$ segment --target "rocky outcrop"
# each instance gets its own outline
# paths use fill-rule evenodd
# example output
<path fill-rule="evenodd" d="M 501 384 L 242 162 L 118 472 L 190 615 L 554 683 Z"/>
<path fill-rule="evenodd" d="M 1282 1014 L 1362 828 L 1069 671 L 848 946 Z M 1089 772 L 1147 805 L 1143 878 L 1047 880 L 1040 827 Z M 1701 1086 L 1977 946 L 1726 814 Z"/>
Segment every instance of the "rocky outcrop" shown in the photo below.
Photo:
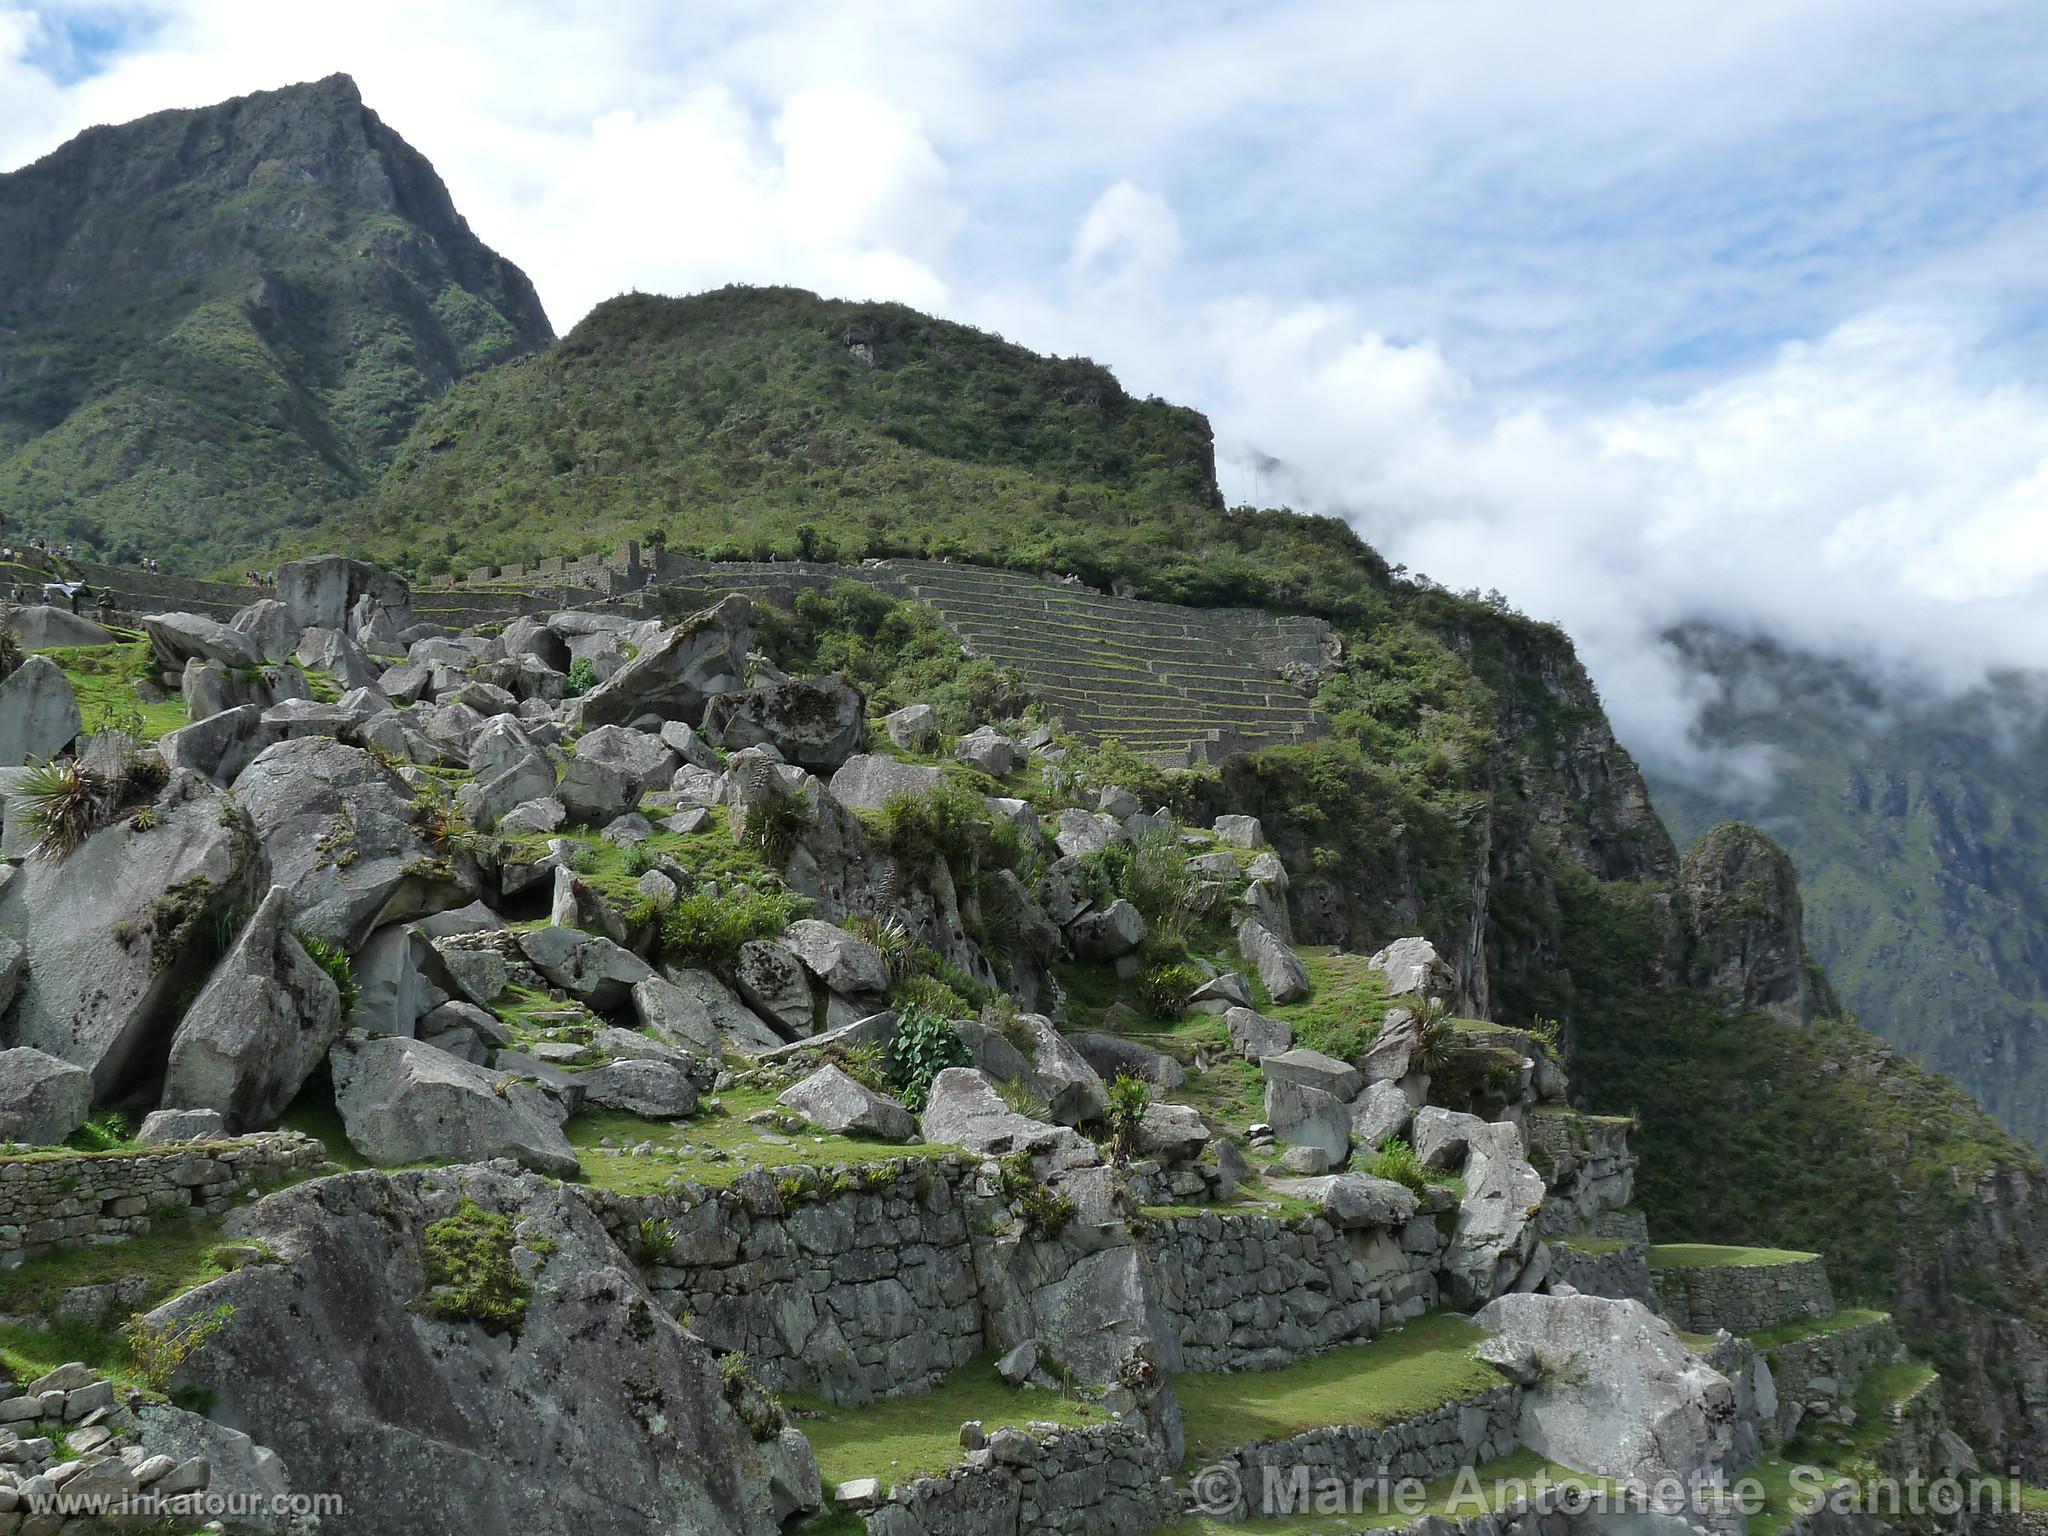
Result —
<path fill-rule="evenodd" d="M 205 973 L 213 922 L 248 897 L 260 864 L 261 849 L 236 806 L 195 775 L 175 775 L 151 808 L 156 824 L 143 831 L 125 820 L 97 832 L 61 861 L 33 861 L 0 890 L 0 930 L 18 937 L 28 953 L 27 969 L 5 1025 L 12 1044 L 36 1047 L 91 1072 L 96 1103 L 127 1087 L 161 1046 L 175 1000 Z"/>
<path fill-rule="evenodd" d="M 711 742 L 732 750 L 763 744 L 775 747 L 787 761 L 824 775 L 841 767 L 860 746 L 865 726 L 865 699 L 859 690 L 835 675 L 813 681 L 791 680 L 764 684 L 711 700 L 704 712 L 703 733 Z"/>
<path fill-rule="evenodd" d="M 290 891 L 274 885 L 179 1024 L 172 1039 L 161 1101 L 171 1107 L 218 1110 L 232 1129 L 264 1128 L 281 1114 L 326 1053 L 342 1026 L 341 1004 L 336 983 L 310 957 L 288 926 Z"/>
<path fill-rule="evenodd" d="M 419 1041 L 357 1035 L 346 1036 L 330 1055 L 337 1106 L 350 1142 L 364 1157 L 383 1166 L 507 1157 L 536 1170 L 564 1177 L 576 1174 L 580 1165 L 560 1128 L 566 1112 L 556 1098 L 516 1076 L 478 1066 Z"/>
<path fill-rule="evenodd" d="M 215 1421 L 254 1434 L 281 1457 L 294 1488 L 343 1490 L 355 1495 L 321 1524 L 333 1536 L 498 1536 L 507 1531 L 566 1536 L 601 1530 L 625 1536 L 772 1536 L 777 1528 L 765 1453 L 728 1408 L 710 1352 L 654 1305 L 632 1265 L 570 1190 L 531 1176 L 484 1166 L 418 1173 L 352 1173 L 276 1194 L 242 1217 L 237 1236 L 263 1245 L 274 1262 L 249 1266 L 188 1294 L 154 1314 L 159 1323 L 228 1308 L 227 1323 L 185 1363 L 179 1382 L 209 1394 Z"/>
<path fill-rule="evenodd" d="M 92 1100 L 92 1079 L 85 1069 L 28 1046 L 0 1050 L 0 1142 L 49 1147 L 65 1140 L 87 1120 Z"/>
<path fill-rule="evenodd" d="M 700 722 L 709 699 L 742 687 L 746 658 L 752 644 L 755 613 L 747 599 L 735 595 L 675 626 L 571 706 L 575 720 L 586 728 L 603 724 L 625 724 L 646 715 L 693 724 Z"/>
<path fill-rule="evenodd" d="M 34 758 L 46 758 L 65 749 L 83 730 L 83 721 L 72 686 L 61 669 L 46 657 L 30 656 L 0 682 L 0 767 L 19 766 Z"/>
<path fill-rule="evenodd" d="M 865 1087 L 836 1066 L 827 1064 L 778 1096 L 781 1103 L 823 1130 L 834 1134 L 871 1136 L 886 1141 L 907 1141 L 916 1133 L 917 1123 L 902 1105 Z"/>
<path fill-rule="evenodd" d="M 1761 1010 L 1790 1023 L 1799 1024 L 1839 1010 L 1826 981 L 1807 954 L 1796 871 L 1789 857 L 1761 831 L 1739 823 L 1726 823 L 1705 833 L 1685 854 L 1679 883 L 1690 940 L 1690 972 L 1696 984 L 1724 993 L 1733 1008 Z"/>

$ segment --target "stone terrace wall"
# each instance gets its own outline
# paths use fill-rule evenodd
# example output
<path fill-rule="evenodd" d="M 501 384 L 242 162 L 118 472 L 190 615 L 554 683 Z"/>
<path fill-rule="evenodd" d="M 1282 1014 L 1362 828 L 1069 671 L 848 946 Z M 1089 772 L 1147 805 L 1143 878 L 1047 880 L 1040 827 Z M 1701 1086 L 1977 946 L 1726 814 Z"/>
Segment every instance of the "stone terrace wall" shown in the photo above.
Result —
<path fill-rule="evenodd" d="M 1654 1306 L 1655 1296 L 1647 1261 L 1647 1244 L 1627 1243 L 1610 1252 L 1590 1253 L 1559 1242 L 1552 1244 L 1552 1281 L 1568 1284 L 1584 1294 L 1641 1301 Z"/>
<path fill-rule="evenodd" d="M 1330 1478 L 1346 1485 L 1410 1479 L 1429 1481 L 1454 1476 L 1462 1467 L 1474 1466 L 1509 1455 L 1517 1448 L 1521 1406 L 1521 1389 L 1505 1384 L 1489 1392 L 1379 1429 L 1348 1425 L 1322 1427 L 1290 1438 L 1235 1448 L 1212 1463 L 1233 1473 L 1240 1500 L 1235 1510 L 1221 1514 L 1223 1519 L 1245 1519 L 1248 1504 L 1275 1514 L 1286 1512 L 1285 1490 L 1298 1485 L 1307 1493 Z M 1211 1488 L 1230 1486 L 1227 1477 L 1210 1480 Z"/>
<path fill-rule="evenodd" d="M 178 1216 L 195 1209 L 216 1213 L 257 1180 L 310 1169 L 324 1160 L 325 1151 L 315 1140 L 294 1132 L 269 1132 L 229 1140 L 118 1153 L 0 1158 L 0 1264 L 50 1248 L 145 1233 L 167 1215 Z"/>
<path fill-rule="evenodd" d="M 650 1285 L 662 1303 L 718 1351 L 744 1350 L 762 1381 L 772 1389 L 816 1392 L 836 1402 L 857 1403 L 925 1390 L 985 1350 L 985 1321 L 970 1243 L 975 1162 L 958 1154 L 941 1159 L 892 1159 L 850 1171 L 855 1187 L 827 1195 L 811 1174 L 808 1195 L 787 1205 L 778 1184 L 807 1171 L 786 1169 L 745 1174 L 731 1189 L 653 1197 L 625 1197 L 588 1192 L 600 1217 L 629 1252 L 636 1251 L 642 1221 L 667 1221 L 677 1238 L 652 1269 Z"/>
<path fill-rule="evenodd" d="M 1869 1373 L 1891 1362 L 1901 1348 L 1895 1325 L 1887 1318 L 1839 1329 L 1774 1347 L 1766 1352 L 1778 1396 L 1776 1428 L 1779 1441 L 1789 1440 L 1807 1414 L 1829 1414 L 1851 1399 Z"/>
<path fill-rule="evenodd" d="M 1147 1531 L 1167 1522 L 1177 1511 L 1168 1479 L 1171 1470 L 1157 1441 L 1149 1435 L 1142 1418 L 1135 1416 L 1106 1425 L 1042 1430 L 1035 1434 L 999 1430 L 986 1448 L 971 1452 L 952 1472 L 895 1487 L 866 1513 L 869 1536 L 1019 1536 L 1026 1532 L 1096 1536 Z"/>
<path fill-rule="evenodd" d="M 1837 1310 L 1824 1267 L 1817 1258 L 1775 1265 L 1702 1265 L 1697 1267 L 1652 1269 L 1651 1276 L 1659 1310 L 1682 1332 L 1712 1333 L 1721 1328 L 1744 1335 L 1802 1320 L 1832 1315 Z"/>
<path fill-rule="evenodd" d="M 1340 1232 L 1320 1218 L 1294 1219 L 1209 1213 L 1160 1220 L 1146 1240 L 1159 1305 L 1179 1336 L 1186 1371 L 1274 1369 L 1418 1315 L 1438 1301 L 1434 1270 L 1447 1239 L 1433 1216 L 1419 1215 L 1400 1228 Z"/>
<path fill-rule="evenodd" d="M 1627 1208 L 1634 1196 L 1636 1159 L 1631 1145 L 1633 1125 L 1616 1119 L 1540 1112 L 1529 1115 L 1525 1122 L 1532 1161 L 1545 1174 L 1548 1191 L 1540 1227 L 1548 1235 L 1592 1229 L 1607 1214 Z"/>

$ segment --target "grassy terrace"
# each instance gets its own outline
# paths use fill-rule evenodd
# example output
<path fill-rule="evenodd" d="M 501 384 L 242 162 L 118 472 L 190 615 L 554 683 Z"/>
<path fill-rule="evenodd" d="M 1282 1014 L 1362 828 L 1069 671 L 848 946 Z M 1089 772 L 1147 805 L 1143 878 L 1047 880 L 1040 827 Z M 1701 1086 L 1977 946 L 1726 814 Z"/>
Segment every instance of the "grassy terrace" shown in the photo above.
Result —
<path fill-rule="evenodd" d="M 677 1179 L 723 1188 L 754 1167 L 804 1166 L 826 1168 L 870 1164 L 887 1159 L 937 1157 L 956 1149 L 929 1145 L 909 1146 L 801 1131 L 785 1133 L 772 1127 L 749 1124 L 746 1117 L 763 1109 L 776 1109 L 774 1095 L 766 1090 L 734 1089 L 719 1095 L 716 1110 L 707 1106 L 697 1119 L 684 1122 L 656 1122 L 618 1111 L 586 1110 L 571 1118 L 563 1129 L 582 1160 L 584 1179 L 593 1186 L 628 1195 L 657 1194 Z M 613 1157 L 601 1150 L 606 1137 L 621 1149 L 652 1142 L 655 1153 Z"/>
<path fill-rule="evenodd" d="M 1503 1384 L 1503 1376 L 1473 1356 L 1482 1335 L 1470 1321 L 1453 1313 L 1434 1313 L 1365 1344 L 1339 1348 L 1277 1371 L 1189 1374 L 1176 1378 L 1175 1387 L 1185 1414 L 1189 1466 L 1199 1466 L 1235 1447 L 1290 1436 L 1325 1425 L 1385 1426 L 1487 1393 Z"/>
<path fill-rule="evenodd" d="M 110 724 L 133 726 L 139 718 L 141 738 L 147 743 L 190 723 L 183 700 L 174 692 L 159 702 L 144 702 L 135 685 L 151 677 L 150 644 L 138 638 L 115 646 L 53 648 L 42 653 L 59 666 L 71 684 L 88 731 Z"/>
<path fill-rule="evenodd" d="M 1651 1246 L 1648 1251 L 1648 1263 L 1652 1270 L 1678 1270 L 1727 1267 L 1766 1267 L 1818 1261 L 1820 1254 L 1758 1247 L 1734 1247 L 1699 1244 L 1662 1244 Z"/>
<path fill-rule="evenodd" d="M 1768 1350 L 1855 1328 L 1891 1322 L 1891 1315 L 1885 1312 L 1859 1309 L 1844 1309 L 1824 1318 L 1804 1319 L 1759 1332 L 1751 1336 L 1751 1341 L 1760 1349 Z"/>
<path fill-rule="evenodd" d="M 1887 1441 L 1910 1402 L 1940 1380 L 1932 1365 L 1907 1360 L 1871 1373 L 1859 1388 L 1854 1403 L 1858 1421 L 1853 1428 L 1827 1427 L 1817 1436 L 1802 1435 L 1782 1455 L 1759 1466 L 1751 1475 L 1765 1488 L 1764 1510 L 1749 1521 L 1750 1536 L 1777 1536 L 1798 1514 L 1791 1484 L 1793 1469 L 1804 1466 L 1841 1471 L 1846 1475 L 1867 1476 L 1868 1459 Z"/>
<path fill-rule="evenodd" d="M 848 1408 L 797 1395 L 784 1399 L 814 1448 L 826 1490 L 854 1478 L 876 1477 L 884 1487 L 949 1470 L 963 1455 L 958 1434 L 964 1421 L 980 1420 L 988 1431 L 1040 1421 L 1075 1426 L 1109 1422 L 1111 1416 L 1099 1406 L 1050 1391 L 1011 1388 L 997 1375 L 992 1354 L 962 1368 L 929 1393 Z"/>

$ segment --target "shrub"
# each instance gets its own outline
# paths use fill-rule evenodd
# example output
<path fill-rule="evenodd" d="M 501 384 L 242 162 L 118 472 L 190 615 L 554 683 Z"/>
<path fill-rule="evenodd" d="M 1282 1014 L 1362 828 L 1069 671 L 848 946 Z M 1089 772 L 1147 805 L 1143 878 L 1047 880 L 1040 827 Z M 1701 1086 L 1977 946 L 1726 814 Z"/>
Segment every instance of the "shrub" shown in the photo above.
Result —
<path fill-rule="evenodd" d="M 848 920 L 844 927 L 878 950 L 893 980 L 901 980 L 917 969 L 921 955 L 928 948 L 899 917 L 880 918 L 867 914 L 860 914 Z"/>
<path fill-rule="evenodd" d="M 0 679 L 10 675 L 20 666 L 24 654 L 17 635 L 6 624 L 12 613 L 0 612 Z"/>
<path fill-rule="evenodd" d="M 513 1262 L 514 1228 L 508 1216 L 486 1210 L 473 1201 L 464 1200 L 454 1214 L 428 1225 L 424 1235 L 423 1261 L 429 1289 L 420 1306 L 431 1315 L 445 1319 L 475 1321 L 494 1333 L 517 1327 L 524 1320 L 532 1288 Z"/>
<path fill-rule="evenodd" d="M 722 1393 L 742 1424 L 757 1441 L 765 1441 L 778 1435 L 787 1421 L 780 1404 L 761 1384 L 752 1371 L 750 1362 L 744 1353 L 736 1351 L 721 1357 L 719 1364 Z"/>
<path fill-rule="evenodd" d="M 595 687 L 598 681 L 593 662 L 588 658 L 579 658 L 573 662 L 567 675 L 568 692 L 572 697 L 585 694 Z"/>
<path fill-rule="evenodd" d="M 1112 1156 L 1120 1163 L 1128 1163 L 1136 1154 L 1141 1136 L 1143 1119 L 1152 1099 L 1151 1085 L 1142 1078 L 1119 1072 L 1108 1086 L 1106 1117 L 1110 1129 Z"/>
<path fill-rule="evenodd" d="M 673 1224 L 667 1220 L 650 1217 L 641 1221 L 636 1228 L 634 1238 L 635 1256 L 641 1264 L 651 1266 L 667 1262 L 679 1236 Z"/>
<path fill-rule="evenodd" d="M 135 1374 L 144 1389 L 159 1394 L 167 1391 L 175 1374 L 198 1348 L 221 1331 L 237 1311 L 232 1304 L 223 1304 L 208 1311 L 161 1325 L 153 1325 L 141 1314 L 131 1317 L 121 1330 Z"/>
<path fill-rule="evenodd" d="M 807 902 L 791 893 L 738 886 L 715 893 L 701 889 L 680 896 L 660 916 L 662 951 L 666 957 L 686 966 L 730 970 L 743 943 L 780 934 L 805 910 Z"/>
<path fill-rule="evenodd" d="M 773 794 L 757 800 L 746 808 L 741 831 L 741 841 L 758 852 L 772 864 L 779 867 L 787 861 L 804 832 L 812 824 L 809 804 L 802 796 L 793 794 Z"/>
<path fill-rule="evenodd" d="M 27 855 L 35 860 L 63 860 L 105 822 L 114 804 L 108 785 L 100 776 L 80 766 L 75 760 L 49 760 L 31 765 L 10 798 L 26 822 L 32 839 Z"/>
<path fill-rule="evenodd" d="M 947 1018 L 923 1011 L 913 1005 L 900 1010 L 891 1046 L 892 1070 L 902 1104 L 913 1113 L 921 1113 L 928 1101 L 931 1082 L 946 1068 L 970 1064 L 971 1054 Z"/>
<path fill-rule="evenodd" d="M 628 874 L 637 877 L 656 869 L 660 863 L 659 855 L 648 842 L 635 842 L 626 848 L 623 859 L 625 869 Z"/>
<path fill-rule="evenodd" d="M 1020 846 L 1013 826 L 1007 839 L 997 832 L 995 819 L 980 796 L 963 784 L 949 778 L 929 792 L 894 796 L 872 819 L 873 838 L 884 850 L 919 869 L 938 859 L 957 873 L 987 865 L 999 865 Z"/>
<path fill-rule="evenodd" d="M 966 1019 L 974 1015 L 975 1010 L 955 988 L 935 976 L 916 973 L 899 983 L 893 993 L 895 1000 L 903 1006 L 950 1020 Z"/>
<path fill-rule="evenodd" d="M 1176 1019 L 1184 1013 L 1192 995 L 1203 982 L 1200 973 L 1192 966 L 1183 962 L 1169 962 L 1148 967 L 1138 977 L 1137 988 L 1139 1001 L 1148 1014 L 1162 1020 Z"/>
<path fill-rule="evenodd" d="M 1392 1138 L 1383 1144 L 1374 1157 L 1369 1171 L 1376 1177 L 1399 1183 L 1419 1195 L 1425 1193 L 1429 1186 L 1428 1172 L 1409 1142 L 1400 1138 Z"/>
<path fill-rule="evenodd" d="M 1046 1120 L 1049 1116 L 1049 1105 L 1035 1085 L 1028 1078 L 1017 1078 L 997 1084 L 997 1093 L 1007 1107 L 1014 1112 L 1036 1120 Z"/>
<path fill-rule="evenodd" d="M 354 976 L 351 957 L 341 946 L 319 935 L 301 932 L 296 936 L 305 952 L 333 981 L 339 994 L 342 1018 L 346 1020 L 353 1014 L 360 998 L 360 985 Z"/>
<path fill-rule="evenodd" d="M 112 1151 L 124 1146 L 130 1139 L 132 1131 L 128 1118 L 120 1111 L 109 1109 L 91 1115 L 72 1137 L 73 1141 L 84 1149 L 95 1151 Z"/>
<path fill-rule="evenodd" d="M 872 1042 L 864 1042 L 856 1044 L 832 1046 L 826 1053 L 826 1058 L 864 1086 L 876 1093 L 892 1094 L 895 1086 L 890 1074 L 887 1054 L 880 1045 Z"/>

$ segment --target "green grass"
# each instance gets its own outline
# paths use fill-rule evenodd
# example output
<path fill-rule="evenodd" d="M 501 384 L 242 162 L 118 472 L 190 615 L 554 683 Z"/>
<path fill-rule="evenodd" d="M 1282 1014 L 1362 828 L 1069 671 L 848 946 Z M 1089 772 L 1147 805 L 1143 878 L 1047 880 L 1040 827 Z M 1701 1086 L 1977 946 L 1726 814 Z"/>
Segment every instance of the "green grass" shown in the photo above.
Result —
<path fill-rule="evenodd" d="M 347 1138 L 342 1120 L 333 1102 L 331 1087 L 320 1081 L 307 1085 L 280 1116 L 276 1128 L 300 1132 L 321 1143 L 329 1161 L 346 1171 L 357 1171 L 375 1166 L 357 1152 Z"/>
<path fill-rule="evenodd" d="M 789 1397 L 784 1403 L 799 1415 L 799 1426 L 811 1441 L 827 1492 L 843 1481 L 875 1476 L 884 1488 L 950 1469 L 964 1453 L 958 1437 L 963 1422 L 980 1419 L 987 1431 L 1039 1421 L 1075 1426 L 1108 1422 L 1111 1416 L 1099 1406 L 1053 1391 L 1009 1388 L 996 1373 L 992 1354 L 962 1367 L 929 1393 L 847 1408 L 807 1397 Z"/>
<path fill-rule="evenodd" d="M 1821 1257 L 1814 1253 L 1759 1247 L 1722 1246 L 1703 1244 L 1659 1244 L 1648 1247 L 1648 1262 L 1651 1270 L 1675 1270 L 1729 1267 L 1765 1267 L 1810 1262 Z"/>
<path fill-rule="evenodd" d="M 1339 1348 L 1278 1371 L 1188 1374 L 1176 1379 L 1176 1390 L 1185 1414 L 1189 1465 L 1199 1465 L 1238 1445 L 1288 1437 L 1319 1426 L 1337 1424 L 1382 1427 L 1488 1392 L 1504 1383 L 1498 1371 L 1472 1357 L 1483 1336 L 1469 1320 L 1452 1313 L 1433 1313 L 1364 1344 Z"/>
<path fill-rule="evenodd" d="M 220 1219 L 204 1217 L 164 1221 L 156 1230 L 111 1243 L 51 1250 L 0 1274 L 0 1315 L 23 1316 L 48 1314 L 66 1290 L 138 1276 L 148 1280 L 148 1295 L 136 1310 L 147 1310 L 158 1302 L 226 1272 L 211 1257 L 222 1241 Z"/>
<path fill-rule="evenodd" d="M 150 645 L 144 640 L 112 646 L 54 648 L 41 653 L 62 668 L 74 691 L 87 730 L 96 730 L 110 726 L 135 731 L 146 744 L 190 723 L 182 698 L 172 689 L 168 698 L 157 702 L 144 702 L 135 685 L 151 678 Z"/>
<path fill-rule="evenodd" d="M 1630 1245 L 1623 1240 L 1578 1234 L 1552 1240 L 1572 1252 L 1595 1257 L 1607 1256 L 1619 1252 Z"/>
<path fill-rule="evenodd" d="M 751 1168 L 788 1166 L 851 1167 L 890 1159 L 938 1157 L 954 1149 L 931 1145 L 909 1146 L 801 1131 L 783 1138 L 790 1146 L 766 1139 L 783 1133 L 747 1123 L 747 1115 L 776 1106 L 773 1092 L 739 1087 L 718 1095 L 724 1113 L 706 1109 L 697 1119 L 685 1122 L 655 1122 L 619 1111 L 587 1109 L 571 1119 L 563 1129 L 581 1158 L 585 1182 L 620 1194 L 657 1194 L 679 1179 L 712 1187 L 726 1187 Z M 663 1155 L 612 1157 L 600 1150 L 606 1136 L 621 1148 L 652 1142 Z"/>
<path fill-rule="evenodd" d="M 1761 1331 L 1750 1336 L 1751 1342 L 1761 1349 L 1768 1350 L 1853 1328 L 1889 1322 L 1890 1313 L 1861 1309 L 1844 1309 L 1824 1318 L 1804 1319 Z"/>
<path fill-rule="evenodd" d="M 1301 947 L 1296 949 L 1303 961 L 1314 989 L 1309 997 L 1292 1005 L 1274 1006 L 1268 1001 L 1261 1011 L 1292 1026 L 1296 1045 L 1315 1049 L 1347 1062 L 1362 1056 L 1375 1039 L 1388 1005 L 1383 974 L 1370 968 L 1368 956 L 1323 948 Z"/>
<path fill-rule="evenodd" d="M 1561 1483 L 1596 1489 L 1610 1486 L 1606 1480 L 1586 1476 L 1549 1461 L 1536 1452 L 1524 1450 L 1473 1468 L 1482 1492 L 1482 1503 L 1460 1495 L 1458 1475 L 1431 1482 L 1421 1490 L 1421 1506 L 1412 1513 L 1391 1507 L 1381 1512 L 1378 1499 L 1369 1491 L 1364 1506 L 1357 1513 L 1335 1514 L 1301 1513 L 1228 1523 L 1205 1516 L 1191 1516 L 1159 1529 L 1155 1536 L 1351 1536 L 1358 1531 L 1406 1529 L 1428 1515 L 1456 1521 L 1487 1513 L 1498 1506 L 1491 1494 L 1495 1484 L 1522 1484 L 1531 1490 Z"/>

